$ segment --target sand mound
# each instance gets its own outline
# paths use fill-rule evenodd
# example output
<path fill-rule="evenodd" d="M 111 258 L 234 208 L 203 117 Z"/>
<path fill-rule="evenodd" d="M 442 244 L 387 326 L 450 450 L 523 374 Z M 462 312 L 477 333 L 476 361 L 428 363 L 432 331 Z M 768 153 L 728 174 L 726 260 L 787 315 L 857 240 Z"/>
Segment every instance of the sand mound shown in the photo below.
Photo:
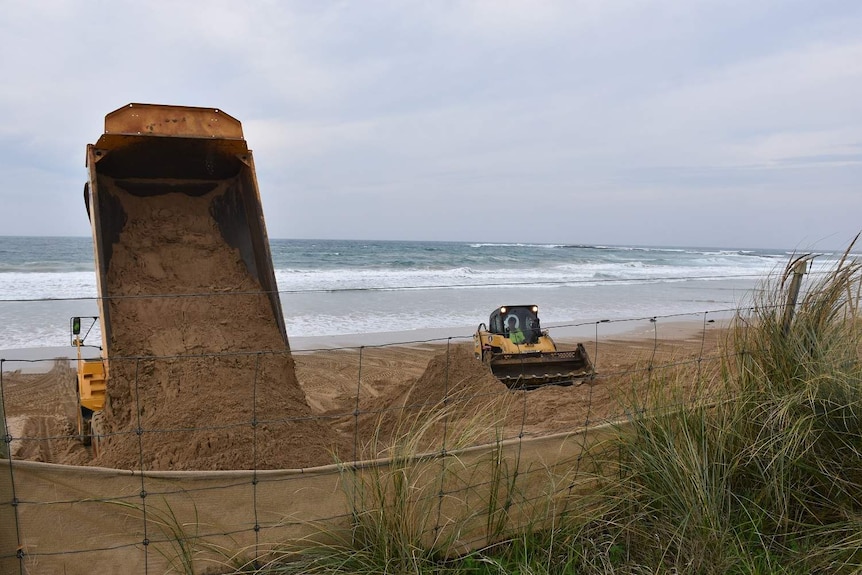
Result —
<path fill-rule="evenodd" d="M 211 203 L 228 191 L 226 185 L 199 197 L 172 193 L 142 198 L 126 193 L 106 179 L 101 188 L 119 201 L 128 217 L 117 242 L 113 246 L 107 274 L 108 293 L 120 297 L 109 301 L 112 352 L 104 421 L 107 437 L 102 454 L 93 464 L 109 467 L 143 469 L 217 469 L 292 468 L 330 463 L 333 438 L 329 429 L 313 419 L 303 392 L 296 380 L 293 362 L 273 316 L 272 306 L 235 249 L 226 244 L 210 212 Z"/>
<path fill-rule="evenodd" d="M 506 386 L 499 381 L 484 364 L 475 358 L 470 344 L 452 345 L 448 350 L 433 357 L 425 371 L 418 379 L 409 393 L 411 402 L 433 403 L 440 402 L 447 398 L 454 401 L 480 401 L 498 396 L 507 391 Z"/>
<path fill-rule="evenodd" d="M 422 430 L 419 443 L 426 451 L 452 449 L 469 442 L 493 441 L 487 430 L 506 438 L 575 431 L 622 415 L 639 388 L 661 374 L 643 370 L 650 361 L 676 364 L 681 357 L 696 357 L 718 347 L 723 331 L 713 331 L 705 347 L 702 341 L 677 340 L 666 342 L 669 353 L 657 358 L 653 340 L 605 341 L 600 343 L 598 378 L 567 387 L 549 386 L 527 392 L 507 390 L 472 355 L 469 345 L 416 347 L 366 348 L 361 355 L 355 351 L 323 351 L 295 354 L 301 384 L 326 426 L 327 440 L 336 434 L 343 460 L 383 454 L 428 420 L 433 423 Z M 289 367 L 266 362 L 275 356 L 260 356 L 258 379 L 247 377 L 245 356 L 217 358 L 221 365 L 211 365 L 216 359 L 188 358 L 140 361 L 137 371 L 165 384 L 164 389 L 152 382 L 135 390 L 141 398 L 143 435 L 123 441 L 123 453 L 116 444 L 113 458 L 126 457 L 123 467 L 138 468 L 140 448 L 149 456 L 144 460 L 157 469 L 223 468 L 238 460 L 250 467 L 297 467 L 290 457 L 320 457 L 323 464 L 333 461 L 315 426 L 283 420 L 292 413 L 309 413 L 295 389 L 274 379 Z M 3 373 L 6 408 L 15 457 L 79 465 L 90 458 L 85 448 L 70 435 L 75 415 L 74 373 L 64 361 L 48 374 Z M 202 377 L 213 372 L 233 379 L 233 385 L 216 385 L 217 379 Z M 270 388 L 267 395 L 255 394 L 255 380 Z M 171 428 L 173 432 L 158 433 L 154 430 Z M 198 371 L 186 381 L 183 374 Z M 248 423 L 256 418 L 259 424 L 254 428 Z"/>
<path fill-rule="evenodd" d="M 438 353 L 432 357 L 423 373 L 400 395 L 387 401 L 387 407 L 368 427 L 374 427 L 376 443 L 371 447 L 379 452 L 369 455 L 380 455 L 394 443 L 407 440 L 420 442 L 423 450 L 435 450 L 443 448 L 443 440 L 449 449 L 476 433 L 486 436 L 505 420 L 512 395 L 507 388 L 494 377 L 486 366 L 475 359 L 470 345 L 460 343 Z M 471 437 L 470 442 L 478 441 L 479 437 Z M 418 433 L 424 436 L 420 439 L 413 437 Z M 367 432 L 362 436 L 370 437 Z"/>

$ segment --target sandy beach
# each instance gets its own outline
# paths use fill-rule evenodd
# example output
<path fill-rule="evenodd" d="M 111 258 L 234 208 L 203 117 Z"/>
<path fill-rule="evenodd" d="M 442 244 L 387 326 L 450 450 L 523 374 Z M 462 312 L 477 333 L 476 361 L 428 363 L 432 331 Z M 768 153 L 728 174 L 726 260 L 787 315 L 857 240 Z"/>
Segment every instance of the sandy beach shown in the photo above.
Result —
<path fill-rule="evenodd" d="M 495 379 L 485 365 L 473 358 L 472 343 L 466 335 L 442 340 L 433 332 L 417 332 L 412 340 L 403 340 L 397 345 L 386 345 L 386 340 L 402 334 L 306 339 L 293 349 L 296 378 L 311 411 L 311 417 L 333 431 L 332 444 L 322 448 L 318 441 L 294 441 L 274 447 L 286 456 L 271 462 L 269 468 L 299 461 L 303 467 L 367 457 L 385 448 L 412 423 L 445 408 L 447 413 L 427 442 L 427 449 L 440 449 L 480 413 L 491 414 L 485 423 L 489 432 L 506 438 L 536 436 L 575 429 L 623 416 L 646 380 L 661 377 L 661 366 L 672 364 L 714 365 L 728 330 L 719 323 L 681 322 L 655 324 L 647 321 L 631 330 L 603 338 L 558 338 L 558 347 L 569 350 L 582 341 L 596 365 L 597 377 L 571 386 L 548 386 L 530 391 L 511 391 Z M 2 351 L 4 404 L 15 458 L 68 464 L 131 467 L 98 460 L 73 435 L 75 407 L 75 380 L 70 347 L 62 360 L 63 347 Z M 143 444 L 158 452 L 148 459 L 147 469 L 191 469 L 230 468 L 230 463 L 201 456 L 201 446 L 185 440 L 186 432 L 166 428 L 145 429 L 144 434 L 159 440 Z M 228 406 L 205 400 L 208 390 L 200 386 L 192 393 L 174 390 L 173 403 L 206 403 L 208 425 L 217 426 L 229 420 Z M 240 431 L 228 425 L 226 430 L 210 432 L 213 442 L 241 438 Z M 279 437 L 278 427 L 293 425 L 287 412 L 284 420 L 274 419 L 269 422 L 274 438 Z M 213 398 L 217 398 L 227 382 L 208 381 Z M 470 439 L 474 442 L 493 439 L 490 435 Z M 255 450 L 266 452 L 260 442 Z M 238 427 L 252 427 L 250 421 Z M 247 461 L 236 466 L 248 468 Z"/>

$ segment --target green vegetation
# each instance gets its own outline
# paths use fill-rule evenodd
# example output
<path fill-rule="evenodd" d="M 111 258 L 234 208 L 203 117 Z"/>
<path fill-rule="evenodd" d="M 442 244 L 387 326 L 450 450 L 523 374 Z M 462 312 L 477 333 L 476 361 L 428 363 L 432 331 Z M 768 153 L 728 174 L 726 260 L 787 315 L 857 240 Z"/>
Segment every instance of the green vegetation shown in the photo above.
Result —
<path fill-rule="evenodd" d="M 579 467 L 577 478 L 591 480 L 590 489 L 572 490 L 549 488 L 542 503 L 534 503 L 532 522 L 510 521 L 509 511 L 529 498 L 501 455 L 477 461 L 442 457 L 433 472 L 441 476 L 440 484 L 467 485 L 480 473 L 491 486 L 460 502 L 461 514 L 447 512 L 442 488 L 420 479 L 429 470 L 427 458 L 416 457 L 424 435 L 446 415 L 444 410 L 395 442 L 393 464 L 358 472 L 345 465 L 345 490 L 353 510 L 348 536 L 331 533 L 326 544 L 312 545 L 282 561 L 271 563 L 260 573 L 350 573 L 507 575 L 684 573 L 701 574 L 762 574 L 856 573 L 862 571 L 862 365 L 860 361 L 860 264 L 846 256 L 837 267 L 807 283 L 791 318 L 787 313 L 789 273 L 764 287 L 750 309 L 738 315 L 719 369 L 684 369 L 651 377 L 651 394 L 632 405 L 630 421 L 621 423 L 615 436 L 591 449 L 589 466 Z M 703 396 L 679 410 L 674 395 L 696 377 Z M 477 541 L 468 538 L 478 521 L 485 538 Z M 459 547 L 458 540 L 474 543 L 472 552 Z M 548 471 L 549 482 L 561 477 Z"/>

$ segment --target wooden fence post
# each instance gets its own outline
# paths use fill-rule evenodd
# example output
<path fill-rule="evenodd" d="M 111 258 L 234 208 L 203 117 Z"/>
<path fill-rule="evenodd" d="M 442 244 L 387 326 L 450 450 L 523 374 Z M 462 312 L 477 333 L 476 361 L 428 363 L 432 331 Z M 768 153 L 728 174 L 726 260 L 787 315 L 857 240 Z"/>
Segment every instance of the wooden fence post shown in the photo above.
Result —
<path fill-rule="evenodd" d="M 793 276 L 789 287 L 787 301 L 784 311 L 782 334 L 787 335 L 790 329 L 801 286 L 803 276 L 807 271 L 808 260 L 804 258 L 800 258 L 793 266 L 792 271 Z"/>
<path fill-rule="evenodd" d="M 4 363 L 5 359 L 0 359 L 0 459 L 10 459 L 10 444 L 6 441 L 8 431 L 7 431 L 4 399 L 5 388 L 3 384 Z"/>

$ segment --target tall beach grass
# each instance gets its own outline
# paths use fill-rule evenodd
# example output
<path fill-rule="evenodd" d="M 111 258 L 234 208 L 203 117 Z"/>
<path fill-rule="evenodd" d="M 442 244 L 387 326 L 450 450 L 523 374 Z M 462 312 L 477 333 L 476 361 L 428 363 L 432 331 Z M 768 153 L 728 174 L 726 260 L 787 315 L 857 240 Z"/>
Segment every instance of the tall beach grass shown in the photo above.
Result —
<path fill-rule="evenodd" d="M 440 405 L 398 429 L 393 442 L 369 444 L 367 454 L 390 457 L 386 464 L 371 464 L 360 472 L 348 463 L 343 466 L 345 495 L 350 511 L 350 529 L 326 543 L 309 546 L 259 571 L 269 573 L 516 574 L 765 573 L 862 573 L 862 375 L 859 306 L 862 265 L 847 254 L 834 268 L 807 276 L 792 314 L 788 310 L 791 269 L 770 279 L 735 319 L 719 363 L 645 373 L 649 392 L 629 400 L 628 419 L 619 423 L 612 437 L 593 447 L 570 476 L 591 488 L 573 490 L 561 501 L 559 485 L 549 485 L 546 498 L 535 503 L 533 519 L 508 514 L 514 503 L 524 504 L 520 478 L 503 457 L 490 455 L 480 461 L 427 453 L 428 438 L 451 414 L 451 405 Z M 467 440 L 484 434 L 501 420 L 480 409 L 475 419 L 458 433 Z M 681 390 L 702 389 L 701 395 L 681 403 Z M 480 478 L 492 488 L 465 495 Z M 482 539 L 464 537 L 479 524 Z M 455 450 L 460 440 L 451 435 L 446 449 Z M 548 482 L 560 481 L 560 474 L 547 474 Z M 445 490 L 444 485 L 460 485 L 458 490 Z M 424 473 L 438 474 L 430 482 Z"/>
<path fill-rule="evenodd" d="M 791 269 L 766 284 L 750 308 L 738 314 L 725 352 L 722 369 L 702 374 L 719 382 L 705 382 L 705 388 L 722 390 L 677 411 L 662 411 L 662 405 L 676 404 L 672 394 L 691 373 L 665 374 L 649 404 L 631 411 L 640 415 L 620 428 L 620 436 L 605 454 L 620 470 L 601 497 L 603 510 L 589 522 L 573 525 L 582 541 L 595 539 L 597 532 L 619 549 L 611 572 L 722 573 L 856 573 L 862 566 L 860 520 L 862 512 L 862 371 L 859 360 L 860 326 L 858 315 L 861 264 L 845 255 L 835 268 L 810 277 L 792 314 L 788 310 Z"/>

